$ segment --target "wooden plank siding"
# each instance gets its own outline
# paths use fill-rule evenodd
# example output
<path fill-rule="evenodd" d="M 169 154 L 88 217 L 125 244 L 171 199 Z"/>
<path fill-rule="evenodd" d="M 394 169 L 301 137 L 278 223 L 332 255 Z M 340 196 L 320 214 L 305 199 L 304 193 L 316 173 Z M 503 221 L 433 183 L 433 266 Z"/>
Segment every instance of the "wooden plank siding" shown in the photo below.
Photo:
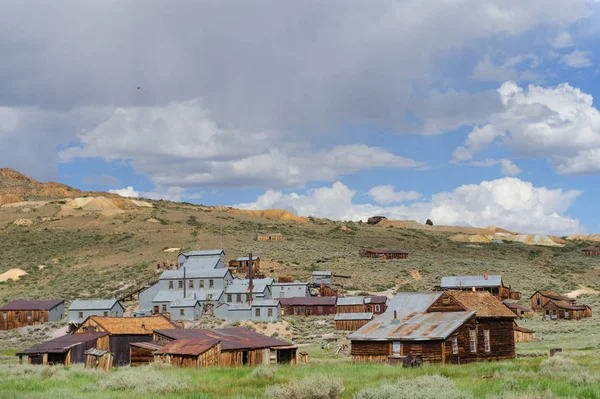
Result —
<path fill-rule="evenodd" d="M 49 310 L 6 310 L 1 312 L 0 313 L 0 330 L 8 330 L 26 326 L 43 324 L 48 322 L 48 318 Z"/>
<path fill-rule="evenodd" d="M 350 331 L 355 331 L 357 330 L 371 321 L 372 320 L 366 319 L 362 320 L 335 320 L 335 330 Z"/>
<path fill-rule="evenodd" d="M 150 363 L 154 361 L 154 353 L 153 355 L 154 350 L 146 348 L 137 347 L 130 344 L 130 366 L 134 367 L 136 366 L 145 365 Z"/>
<path fill-rule="evenodd" d="M 221 364 L 221 354 L 220 343 L 216 343 L 214 346 L 199 355 L 177 354 L 158 354 L 154 355 L 154 361 L 172 365 L 172 366 L 188 368 L 197 368 L 213 366 L 217 366 Z"/>

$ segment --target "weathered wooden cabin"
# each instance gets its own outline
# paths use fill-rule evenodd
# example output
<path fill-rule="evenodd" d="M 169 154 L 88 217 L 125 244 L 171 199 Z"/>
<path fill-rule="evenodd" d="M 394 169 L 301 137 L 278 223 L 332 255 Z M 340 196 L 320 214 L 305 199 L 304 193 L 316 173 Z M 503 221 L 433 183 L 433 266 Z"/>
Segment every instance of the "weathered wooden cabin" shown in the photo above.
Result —
<path fill-rule="evenodd" d="M 94 332 L 105 332 L 109 335 L 98 340 L 96 348 L 110 351 L 114 357 L 114 366 L 118 367 L 130 364 L 130 343 L 135 342 L 148 342 L 153 340 L 153 330 L 158 329 L 164 330 L 169 329 L 177 329 L 177 326 L 171 323 L 167 318 L 161 315 L 145 317 L 127 317 L 117 318 L 92 316 L 87 319 L 75 330 L 74 334 Z"/>
<path fill-rule="evenodd" d="M 289 298 L 280 298 L 279 300 L 281 305 L 282 311 L 284 315 L 303 316 L 321 316 L 335 314 L 336 312 L 336 307 L 337 297 L 293 297 Z"/>
<path fill-rule="evenodd" d="M 519 300 L 521 296 L 520 292 L 513 291 L 510 285 L 504 285 L 501 275 L 491 275 L 484 273 L 483 275 L 471 276 L 446 276 L 442 277 L 440 286 L 435 288 L 439 290 L 444 290 L 488 292 L 500 300 L 510 299 L 515 300 Z"/>
<path fill-rule="evenodd" d="M 514 329 L 515 343 L 523 343 L 531 341 L 531 340 L 535 340 L 535 331 L 533 330 L 522 327 L 515 324 Z"/>
<path fill-rule="evenodd" d="M 408 258 L 409 253 L 405 251 L 401 250 L 381 249 L 366 249 L 360 252 L 361 257 L 384 259 L 403 259 Z"/>
<path fill-rule="evenodd" d="M 64 312 L 64 300 L 14 300 L 5 305 L 0 308 L 0 330 L 7 330 L 32 325 L 37 325 L 49 322 L 58 322 L 63 318 Z"/>
<path fill-rule="evenodd" d="M 31 348 L 16 353 L 21 364 L 23 360 L 23 356 L 27 356 L 28 364 L 47 365 L 68 365 L 85 362 L 85 351 L 96 346 L 99 340 L 108 336 L 107 332 L 96 332 L 73 335 L 70 334 L 44 342 Z"/>
<path fill-rule="evenodd" d="M 160 349 L 154 352 L 154 361 L 167 364 L 178 367 L 198 368 L 202 367 L 217 366 L 220 364 L 221 351 L 220 344 L 221 341 L 217 339 L 184 339 L 174 341 L 167 344 Z"/>
<path fill-rule="evenodd" d="M 348 336 L 351 341 L 351 354 L 354 362 L 378 362 L 394 364 L 403 364 L 407 357 L 417 358 L 426 363 L 467 363 L 482 360 L 495 360 L 515 358 L 514 327 L 515 315 L 488 293 L 452 292 L 439 292 L 435 293 L 398 293 L 390 303 L 387 311 Z"/>
<path fill-rule="evenodd" d="M 541 290 L 537 290 L 530 298 L 531 308 L 535 311 L 543 311 L 546 305 L 551 301 L 565 302 L 571 305 L 576 305 L 576 299 L 567 297 L 559 294 L 553 291 Z"/>
<path fill-rule="evenodd" d="M 579 320 L 583 318 L 592 317 L 592 311 L 590 307 L 586 305 L 572 305 L 570 302 L 553 300 L 550 300 L 544 304 L 542 312 L 545 320 Z"/>
<path fill-rule="evenodd" d="M 107 350 L 95 348 L 89 348 L 85 353 L 86 358 L 85 361 L 85 368 L 98 369 L 102 370 L 107 372 L 111 370 L 114 362 L 114 357 L 112 353 Z"/>
<path fill-rule="evenodd" d="M 524 318 L 527 315 L 533 315 L 534 312 L 530 309 L 520 305 L 517 303 L 506 300 L 502 302 L 504 303 L 503 304 L 516 315 L 520 318 Z"/>
<path fill-rule="evenodd" d="M 336 303 L 336 314 L 349 313 L 369 313 L 380 314 L 384 313 L 387 308 L 387 297 L 383 296 L 374 296 L 372 297 L 338 297 Z"/>
<path fill-rule="evenodd" d="M 184 340 L 193 341 L 181 346 L 195 346 L 199 342 L 220 341 L 218 364 L 222 366 L 254 366 L 262 364 L 297 364 L 297 347 L 281 340 L 269 337 L 241 327 L 213 329 L 192 329 L 158 330 L 154 331 L 154 342 L 160 345 L 168 345 L 176 341 Z M 187 360 L 185 364 L 193 364 L 193 360 Z M 176 346 L 166 351 L 175 351 Z M 162 349 L 155 354 L 162 355 Z M 173 361 L 177 362 L 177 357 Z"/>
<path fill-rule="evenodd" d="M 376 225 L 377 224 L 383 220 L 387 220 L 387 217 L 383 216 L 375 216 L 368 218 L 367 223 L 368 224 L 372 225 Z"/>
<path fill-rule="evenodd" d="M 165 345 L 160 345 L 153 341 L 149 342 L 138 342 L 130 343 L 130 367 L 138 366 L 148 364 L 154 361 L 154 353 L 163 347 Z"/>
<path fill-rule="evenodd" d="M 267 234 L 263 233 L 258 233 L 256 237 L 257 241 L 278 241 L 283 240 L 283 235 L 280 233 L 271 233 Z"/>
<path fill-rule="evenodd" d="M 583 255 L 592 256 L 600 256 L 600 245 L 598 245 L 596 246 L 582 249 L 581 251 Z"/>
<path fill-rule="evenodd" d="M 249 256 L 245 256 L 239 257 L 237 259 L 229 261 L 229 268 L 235 269 L 239 273 L 248 273 L 249 269 Z M 252 261 L 253 270 L 254 274 L 260 273 L 260 256 L 252 256 L 253 262 Z"/>
<path fill-rule="evenodd" d="M 336 330 L 353 331 L 357 330 L 372 320 L 374 316 L 372 312 L 364 313 L 342 313 L 338 314 L 334 317 L 334 321 Z"/>

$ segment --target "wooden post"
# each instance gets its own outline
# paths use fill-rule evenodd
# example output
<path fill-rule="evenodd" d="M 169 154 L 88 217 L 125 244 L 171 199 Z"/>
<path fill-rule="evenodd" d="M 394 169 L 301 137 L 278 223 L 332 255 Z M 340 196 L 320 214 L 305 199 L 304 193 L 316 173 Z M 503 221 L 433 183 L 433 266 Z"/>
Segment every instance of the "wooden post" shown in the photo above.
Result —
<path fill-rule="evenodd" d="M 442 351 L 442 365 L 445 365 L 446 361 L 446 356 L 445 351 L 446 345 L 446 341 L 444 340 L 441 345 Z"/>

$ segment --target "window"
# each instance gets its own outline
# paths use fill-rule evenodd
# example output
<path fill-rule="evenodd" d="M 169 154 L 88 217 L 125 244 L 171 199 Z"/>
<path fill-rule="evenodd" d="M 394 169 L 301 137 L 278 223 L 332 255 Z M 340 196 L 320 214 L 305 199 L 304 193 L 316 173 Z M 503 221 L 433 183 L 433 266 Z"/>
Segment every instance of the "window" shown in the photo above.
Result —
<path fill-rule="evenodd" d="M 189 280 L 189 288 L 194 288 L 194 280 Z"/>
<path fill-rule="evenodd" d="M 300 313 L 301 315 L 305 314 L 304 309 L 304 307 L 302 306 L 300 306 Z"/>
<path fill-rule="evenodd" d="M 180 309 L 180 316 L 184 316 L 185 315 L 184 310 L 185 309 Z"/>
<path fill-rule="evenodd" d="M 214 288 L 214 280 L 210 279 L 212 280 L 209 280 L 209 288 Z"/>
<path fill-rule="evenodd" d="M 204 280 L 199 280 L 199 288 L 204 288 Z"/>
<path fill-rule="evenodd" d="M 179 289 L 183 289 L 184 284 L 182 280 L 179 280 L 178 283 L 178 287 Z"/>
<path fill-rule="evenodd" d="M 260 309 L 261 308 L 256 308 L 255 311 L 255 315 L 256 317 L 260 317 L 261 314 Z"/>
<path fill-rule="evenodd" d="M 490 330 L 484 330 L 484 348 L 486 352 L 490 352 L 491 348 L 490 345 Z"/>
<path fill-rule="evenodd" d="M 3 319 L 6 320 L 7 318 L 7 312 L 3 312 Z"/>
<path fill-rule="evenodd" d="M 569 312 L 568 310 L 565 310 L 565 319 L 569 319 L 569 315 L 570 317 Z"/>
<path fill-rule="evenodd" d="M 470 350 L 471 352 L 475 352 L 477 351 L 476 334 L 476 330 L 473 329 L 469 331 L 470 341 Z"/>
<path fill-rule="evenodd" d="M 15 313 L 15 319 L 18 320 L 19 320 L 19 316 L 20 314 L 17 310 Z"/>
<path fill-rule="evenodd" d="M 273 315 L 273 310 L 272 308 L 268 308 L 268 317 L 272 317 Z"/>
<path fill-rule="evenodd" d="M 375 312 L 380 312 L 380 305 L 375 305 Z"/>
<path fill-rule="evenodd" d="M 173 289 L 174 287 L 174 283 L 173 281 L 169 281 L 169 289 Z"/>
<path fill-rule="evenodd" d="M 395 342 L 392 342 L 392 354 L 395 355 L 401 355 L 402 346 L 401 342 L 397 341 L 393 341 Z"/>
<path fill-rule="evenodd" d="M 457 353 L 458 355 L 458 341 L 457 337 L 453 337 L 452 340 L 452 353 L 456 355 Z"/>
<path fill-rule="evenodd" d="M 108 312 L 104 312 L 104 317 L 108 317 Z"/>
<path fill-rule="evenodd" d="M 32 313 L 31 311 L 27 311 L 27 319 L 28 321 L 32 320 Z"/>
<path fill-rule="evenodd" d="M 539 297 L 537 299 L 537 306 L 540 306 L 541 305 L 541 301 Z"/>
<path fill-rule="evenodd" d="M 83 312 L 79 312 L 78 314 L 78 318 L 81 319 L 83 319 Z"/>
<path fill-rule="evenodd" d="M 236 297 L 236 301 L 237 303 L 241 303 L 242 302 L 241 295 L 242 294 L 237 294 Z"/>
<path fill-rule="evenodd" d="M 167 313 L 167 306 L 168 305 L 164 304 L 162 306 L 162 313 Z"/>
<path fill-rule="evenodd" d="M 227 302 L 230 303 L 232 302 L 232 294 L 227 294 Z"/>
<path fill-rule="evenodd" d="M 285 298 L 285 292 L 281 292 L 280 295 L 281 298 Z"/>

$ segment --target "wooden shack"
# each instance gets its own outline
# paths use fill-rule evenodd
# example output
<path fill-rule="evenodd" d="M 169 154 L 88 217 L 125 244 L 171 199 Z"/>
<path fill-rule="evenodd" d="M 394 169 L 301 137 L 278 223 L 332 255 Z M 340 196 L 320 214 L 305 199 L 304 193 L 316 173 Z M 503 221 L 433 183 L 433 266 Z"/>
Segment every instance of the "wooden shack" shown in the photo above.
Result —
<path fill-rule="evenodd" d="M 384 313 L 387 308 L 387 297 L 383 296 L 374 296 L 372 297 L 338 297 L 336 303 L 336 314 L 349 313 L 369 313 L 380 314 Z"/>
<path fill-rule="evenodd" d="M 522 327 L 515 324 L 514 329 L 515 344 L 516 343 L 523 343 L 528 342 L 532 340 L 535 340 L 535 331 L 533 330 Z"/>
<path fill-rule="evenodd" d="M 535 311 L 543 311 L 546 305 L 551 301 L 565 302 L 571 305 L 576 305 L 576 299 L 570 298 L 559 294 L 553 291 L 543 290 L 539 290 L 530 296 L 530 300 L 531 308 Z"/>
<path fill-rule="evenodd" d="M 163 347 L 163 345 L 159 345 L 152 341 L 150 342 L 138 342 L 130 343 L 130 366 L 134 367 L 148 364 L 154 361 L 154 353 Z"/>
<path fill-rule="evenodd" d="M 214 339 L 184 339 L 171 342 L 155 352 L 154 353 L 154 361 L 178 367 L 197 368 L 215 366 L 219 366 L 221 355 L 220 340 Z"/>
<path fill-rule="evenodd" d="M 241 327 L 213 329 L 193 329 L 159 330 L 154 331 L 154 342 L 160 345 L 167 345 L 175 341 L 186 340 L 206 342 L 212 340 L 220 341 L 220 351 L 218 364 L 222 366 L 254 366 L 262 364 L 297 364 L 297 347 L 284 341 L 263 335 Z M 155 354 L 162 354 L 158 350 Z M 195 342 L 188 345 L 194 346 Z"/>
<path fill-rule="evenodd" d="M 106 338 L 108 334 L 104 332 L 96 332 L 74 335 L 67 335 L 47 341 L 28 349 L 16 353 L 21 364 L 23 360 L 23 356 L 27 356 L 28 364 L 51 365 L 63 365 L 67 366 L 72 364 L 85 363 L 85 351 L 96 346 L 99 340 Z"/>
<path fill-rule="evenodd" d="M 97 369 L 102 370 L 107 372 L 111 370 L 114 362 L 114 356 L 107 350 L 95 348 L 89 348 L 85 353 L 86 357 L 85 364 L 85 368 Z"/>
<path fill-rule="evenodd" d="M 572 305 L 570 302 L 553 300 L 550 300 L 544 304 L 542 312 L 545 320 L 579 320 L 583 318 L 592 317 L 592 311 L 590 307 L 586 305 Z"/>
<path fill-rule="evenodd" d="M 360 252 L 361 257 L 384 259 L 403 259 L 408 258 L 408 252 L 402 250 L 380 249 L 366 249 Z"/>
<path fill-rule="evenodd" d="M 280 233 L 271 233 L 267 234 L 263 233 L 258 233 L 256 237 L 257 241 L 279 241 L 283 240 L 283 235 Z"/>
<path fill-rule="evenodd" d="M 374 314 L 370 312 L 366 313 L 344 313 L 336 314 L 334 319 L 335 325 L 336 330 L 353 331 L 357 330 L 372 320 L 373 320 Z"/>
<path fill-rule="evenodd" d="M 239 273 L 249 273 L 249 256 L 245 256 L 243 257 L 238 257 L 237 259 L 229 261 L 229 268 L 235 269 Z M 256 256 L 252 256 L 253 262 L 253 275 L 260 273 L 260 257 Z"/>
<path fill-rule="evenodd" d="M 596 246 L 582 249 L 581 251 L 583 255 L 592 256 L 600 256 L 600 245 L 598 245 Z"/>
<path fill-rule="evenodd" d="M 535 313 L 530 309 L 525 307 L 518 304 L 519 303 L 511 302 L 507 300 L 506 300 L 502 303 L 517 316 L 520 318 L 524 318 L 527 315 L 532 315 Z"/>
<path fill-rule="evenodd" d="M 336 313 L 336 307 L 337 297 L 292 297 L 288 298 L 279 298 L 283 315 L 304 316 L 322 316 Z"/>
<path fill-rule="evenodd" d="M 153 329 L 174 329 L 179 328 L 162 315 L 146 317 L 122 317 L 116 318 L 108 317 L 90 316 L 75 330 L 74 334 L 93 332 L 105 332 L 109 335 L 100 339 L 96 348 L 110 351 L 114 357 L 114 362 L 113 366 L 118 367 L 130 364 L 130 343 L 135 342 L 148 342 L 153 340 Z"/>
<path fill-rule="evenodd" d="M 0 330 L 9 330 L 26 326 L 43 324 L 49 322 L 58 322 L 63 318 L 64 312 L 64 300 L 14 300 L 5 305 L 0 308 Z"/>
<path fill-rule="evenodd" d="M 487 272 L 481 275 L 461 276 L 446 276 L 442 277 L 440 286 L 435 288 L 439 290 L 470 291 L 479 292 L 488 292 L 501 301 L 508 299 L 519 300 L 521 296 L 520 292 L 512 290 L 511 285 L 505 285 L 501 275 L 489 275 Z"/>

